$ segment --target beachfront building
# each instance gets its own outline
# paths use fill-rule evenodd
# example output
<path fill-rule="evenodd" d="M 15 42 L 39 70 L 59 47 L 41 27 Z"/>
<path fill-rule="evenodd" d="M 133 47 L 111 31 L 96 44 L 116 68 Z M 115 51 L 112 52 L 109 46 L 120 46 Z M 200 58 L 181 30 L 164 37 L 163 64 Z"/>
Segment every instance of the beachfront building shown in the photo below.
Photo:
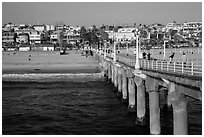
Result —
<path fill-rule="evenodd" d="M 40 32 L 45 31 L 46 27 L 45 25 L 33 25 L 34 30 L 39 31 Z"/>
<path fill-rule="evenodd" d="M 118 41 L 120 41 L 122 43 L 129 42 L 134 39 L 135 39 L 135 33 L 136 29 L 134 28 L 122 28 L 118 29 L 118 31 L 116 35 L 117 42 Z"/>
<path fill-rule="evenodd" d="M 108 33 L 108 37 L 109 39 L 113 39 L 114 35 L 114 31 L 110 30 L 107 30 L 104 32 Z"/>
<path fill-rule="evenodd" d="M 68 31 L 66 35 L 67 43 L 68 43 L 76 45 L 76 44 L 80 42 L 80 34 L 76 31 L 69 31 L 69 33 Z"/>
<path fill-rule="evenodd" d="M 178 31 L 182 29 L 182 25 L 175 22 L 171 23 L 169 23 L 166 25 L 166 29 L 167 31 L 172 30 L 177 30 Z"/>
<path fill-rule="evenodd" d="M 59 31 L 66 30 L 67 26 L 65 25 L 56 25 L 56 31 Z"/>
<path fill-rule="evenodd" d="M 30 36 L 29 34 L 30 38 L 29 36 L 30 44 L 40 44 L 42 39 L 42 33 L 39 32 L 35 30 L 31 30 L 33 31 L 30 31 Z"/>
<path fill-rule="evenodd" d="M 46 32 L 47 31 L 54 31 L 55 30 L 55 26 L 53 25 L 45 25 Z"/>
<path fill-rule="evenodd" d="M 52 44 L 43 44 L 42 47 L 43 47 L 43 51 L 54 51 L 54 45 Z"/>
<path fill-rule="evenodd" d="M 55 44 L 59 42 L 60 36 L 60 31 L 54 31 L 50 36 L 50 40 L 52 44 Z"/>
<path fill-rule="evenodd" d="M 183 25 L 183 32 L 185 33 L 189 33 L 194 32 L 198 33 L 202 31 L 202 22 L 185 22 Z"/>
<path fill-rule="evenodd" d="M 19 46 L 19 51 L 27 51 L 31 50 L 31 45 L 27 44 L 22 44 L 20 45 Z"/>
<path fill-rule="evenodd" d="M 25 33 L 21 33 L 17 35 L 16 40 L 17 43 L 29 43 L 29 34 Z"/>
<path fill-rule="evenodd" d="M 16 33 L 12 32 L 3 31 L 2 34 L 2 43 L 6 45 L 9 44 L 10 44 L 15 42 L 15 34 Z"/>

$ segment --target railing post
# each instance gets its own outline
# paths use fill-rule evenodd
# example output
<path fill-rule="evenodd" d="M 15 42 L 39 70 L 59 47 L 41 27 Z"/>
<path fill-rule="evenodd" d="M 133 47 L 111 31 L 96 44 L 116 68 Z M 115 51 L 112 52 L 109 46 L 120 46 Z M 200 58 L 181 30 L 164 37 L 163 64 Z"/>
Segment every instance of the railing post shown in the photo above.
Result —
<path fill-rule="evenodd" d="M 158 63 L 156 60 L 156 71 L 158 68 L 157 69 L 158 65 L 157 67 Z"/>
<path fill-rule="evenodd" d="M 193 61 L 191 64 L 191 73 L 193 76 Z"/>
<path fill-rule="evenodd" d="M 174 73 L 175 71 L 175 63 L 177 62 L 174 62 Z"/>
<path fill-rule="evenodd" d="M 148 59 L 148 70 L 150 68 L 149 61 Z"/>
<path fill-rule="evenodd" d="M 182 61 L 182 74 L 184 70 L 184 63 Z"/>
<path fill-rule="evenodd" d="M 153 65 L 154 61 L 152 61 L 152 69 L 154 69 Z"/>
<path fill-rule="evenodd" d="M 167 72 L 169 69 L 169 63 L 167 61 Z"/>
<path fill-rule="evenodd" d="M 161 61 L 161 70 L 163 70 L 163 61 Z"/>
<path fill-rule="evenodd" d="M 144 60 L 144 68 L 146 68 L 146 60 Z"/>

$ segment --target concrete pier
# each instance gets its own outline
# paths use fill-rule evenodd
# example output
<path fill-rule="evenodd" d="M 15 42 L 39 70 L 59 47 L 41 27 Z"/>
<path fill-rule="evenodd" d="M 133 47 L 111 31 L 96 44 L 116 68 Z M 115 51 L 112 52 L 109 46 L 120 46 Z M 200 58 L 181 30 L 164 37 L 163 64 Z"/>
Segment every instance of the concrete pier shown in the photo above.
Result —
<path fill-rule="evenodd" d="M 186 99 L 183 95 L 179 98 L 178 102 L 173 104 L 173 111 L 174 127 L 174 135 L 187 135 L 188 133 L 187 115 L 187 104 Z"/>
<path fill-rule="evenodd" d="M 141 78 L 136 76 L 134 79 L 135 82 L 137 87 L 137 115 L 136 124 L 139 125 L 144 125 L 145 117 L 146 109 L 145 104 L 146 106 L 145 102 L 146 104 L 145 99 L 145 89 L 144 80 Z"/>
<path fill-rule="evenodd" d="M 111 71 L 112 73 L 111 80 L 114 85 L 115 77 L 115 69 L 113 64 L 111 64 Z"/>
<path fill-rule="evenodd" d="M 121 68 L 122 78 L 122 101 L 123 103 L 127 102 L 127 94 L 128 90 L 127 92 L 128 88 L 128 81 L 125 68 L 123 68 L 122 70 Z"/>
<path fill-rule="evenodd" d="M 159 100 L 159 92 L 155 91 L 151 91 L 153 92 L 149 92 L 149 100 L 150 116 L 150 134 L 157 135 L 159 135 L 161 132 L 160 119 L 160 115 Z"/>
<path fill-rule="evenodd" d="M 147 90 L 149 93 L 149 101 L 150 117 L 150 134 L 157 135 L 159 135 L 161 132 L 160 120 L 160 116 L 159 99 L 159 95 L 158 88 L 159 84 L 158 86 L 159 81 L 153 78 L 148 76 L 146 79 L 145 85 Z"/>
<path fill-rule="evenodd" d="M 118 83 L 118 69 L 115 63 L 114 68 L 114 85 L 117 89 Z"/>
<path fill-rule="evenodd" d="M 135 123 L 137 125 L 143 125 L 147 123 L 145 123 L 146 109 L 146 91 L 149 95 L 149 124 L 150 134 L 157 135 L 161 134 L 160 116 L 160 98 L 163 94 L 162 99 L 163 108 L 168 108 L 173 107 L 173 126 L 175 135 L 187 135 L 188 133 L 187 105 L 186 97 L 184 96 L 189 96 L 195 99 L 202 100 L 202 80 L 194 78 L 187 77 L 180 77 L 179 75 L 175 75 L 157 71 L 158 70 L 139 69 L 141 68 L 134 69 L 131 67 L 127 66 L 120 62 L 112 62 L 110 59 L 107 64 L 107 72 L 105 72 L 108 78 L 112 81 L 113 85 L 117 88 L 117 94 L 122 95 L 122 102 L 128 102 L 128 107 L 127 112 L 137 112 L 137 117 Z M 169 111 L 161 111 L 161 112 L 166 114 L 164 118 L 168 119 L 169 115 L 168 116 Z M 163 90 L 159 90 L 158 91 L 159 87 L 165 88 Z"/>
<path fill-rule="evenodd" d="M 118 97 L 121 97 L 122 95 L 122 70 L 121 66 L 118 65 L 117 67 L 118 69 L 118 78 L 117 76 L 118 80 L 118 85 L 117 83 L 118 87 Z"/>
<path fill-rule="evenodd" d="M 178 92 L 178 90 L 176 90 L 176 84 L 172 82 L 171 81 L 168 85 L 169 89 L 170 89 L 169 94 L 169 100 L 173 107 L 173 115 L 174 131 L 174 135 L 186 135 L 188 134 L 188 130 L 187 113 L 187 104 L 185 96 L 181 93 Z"/>
<path fill-rule="evenodd" d="M 108 80 L 111 81 L 111 80 L 112 76 L 111 78 L 112 72 L 111 65 L 112 64 L 108 63 Z"/>
<path fill-rule="evenodd" d="M 136 111 L 135 106 L 135 89 L 134 74 L 130 71 L 132 70 L 128 70 L 127 72 L 128 82 L 128 89 L 129 101 L 128 108 L 128 112 L 135 112 Z"/>

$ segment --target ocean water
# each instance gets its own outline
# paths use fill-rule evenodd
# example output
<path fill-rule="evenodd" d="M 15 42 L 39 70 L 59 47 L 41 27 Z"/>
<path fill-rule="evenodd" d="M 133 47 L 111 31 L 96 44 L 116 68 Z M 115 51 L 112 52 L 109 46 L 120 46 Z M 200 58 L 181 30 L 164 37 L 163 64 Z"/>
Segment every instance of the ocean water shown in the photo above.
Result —
<path fill-rule="evenodd" d="M 97 73 L 93 74 L 19 74 L 7 74 L 2 76 L 3 80 L 2 85 L 2 134 L 5 135 L 62 135 L 149 135 L 148 112 L 148 103 L 147 106 L 147 124 L 144 126 L 135 126 L 136 113 L 127 113 L 127 104 L 122 104 L 121 99 L 116 96 L 116 88 L 111 84 L 104 80 L 102 73 Z M 202 134 L 202 111 L 201 102 L 193 99 L 188 99 L 188 104 L 189 130 L 189 134 L 193 134 L 198 135 Z M 172 113 L 172 109 L 167 112 L 161 111 L 161 120 L 162 134 L 173 134 Z"/>

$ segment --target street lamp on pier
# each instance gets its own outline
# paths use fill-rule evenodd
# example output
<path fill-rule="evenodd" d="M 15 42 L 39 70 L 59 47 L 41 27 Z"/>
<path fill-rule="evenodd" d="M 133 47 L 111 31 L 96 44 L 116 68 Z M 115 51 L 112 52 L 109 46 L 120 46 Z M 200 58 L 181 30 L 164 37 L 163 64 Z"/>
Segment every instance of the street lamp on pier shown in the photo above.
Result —
<path fill-rule="evenodd" d="M 117 42 L 115 38 L 115 34 L 113 30 L 113 40 L 114 50 L 113 48 L 114 52 L 113 61 L 114 62 L 118 61 L 116 59 L 116 54 L 117 50 L 116 52 L 116 46 Z"/>
<path fill-rule="evenodd" d="M 166 42 L 168 42 L 168 41 L 165 36 L 164 34 L 164 49 L 163 60 L 165 60 L 166 54 Z"/>
<path fill-rule="evenodd" d="M 138 52 L 140 51 L 139 48 L 140 48 L 139 45 L 139 32 L 136 32 L 136 60 L 135 67 L 135 71 L 139 71 L 140 69 L 139 56 L 140 53 Z"/>
<path fill-rule="evenodd" d="M 104 42 L 104 60 L 106 57 L 107 52 L 106 54 L 106 47 L 107 49 L 106 45 L 107 47 L 107 43 L 105 39 Z"/>

